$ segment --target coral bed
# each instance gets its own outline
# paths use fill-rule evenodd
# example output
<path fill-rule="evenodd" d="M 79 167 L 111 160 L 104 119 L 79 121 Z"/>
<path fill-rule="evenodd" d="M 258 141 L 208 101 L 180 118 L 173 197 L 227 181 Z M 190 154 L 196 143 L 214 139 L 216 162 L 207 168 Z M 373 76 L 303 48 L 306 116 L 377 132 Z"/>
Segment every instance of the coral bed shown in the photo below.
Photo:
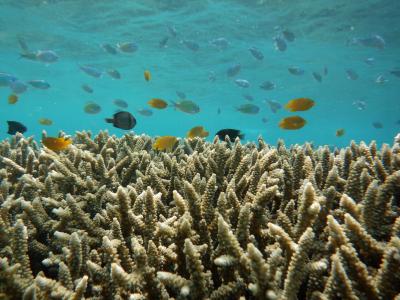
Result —
<path fill-rule="evenodd" d="M 121 139 L 102 131 L 93 140 L 88 132 L 79 132 L 74 138 L 74 144 L 66 151 L 59 153 L 40 148 L 34 140 L 18 135 L 0 144 L 0 299 L 294 299 L 400 299 L 400 145 L 396 143 L 391 147 L 385 145 L 378 151 L 376 144 L 352 144 L 347 148 L 331 152 L 328 147 L 314 148 L 309 144 L 287 148 L 281 141 L 275 148 L 262 141 L 241 145 L 240 140 L 208 143 L 199 139 L 182 141 L 172 153 L 155 152 L 151 149 L 152 139 L 147 136 L 124 135 Z"/>

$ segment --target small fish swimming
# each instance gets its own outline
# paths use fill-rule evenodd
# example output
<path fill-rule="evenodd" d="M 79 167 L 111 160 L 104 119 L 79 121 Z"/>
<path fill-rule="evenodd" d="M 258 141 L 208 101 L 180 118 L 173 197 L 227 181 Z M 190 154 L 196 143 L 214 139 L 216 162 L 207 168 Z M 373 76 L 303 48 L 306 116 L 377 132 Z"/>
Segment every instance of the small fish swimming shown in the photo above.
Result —
<path fill-rule="evenodd" d="M 107 74 L 111 77 L 115 79 L 121 79 L 121 74 L 119 73 L 120 72 L 114 69 L 109 69 L 108 71 L 107 69 Z"/>
<path fill-rule="evenodd" d="M 335 131 L 337 132 L 334 134 L 338 137 L 340 137 L 344 135 L 345 134 L 345 130 L 342 128 Z"/>
<path fill-rule="evenodd" d="M 32 80 L 27 82 L 29 84 L 33 87 L 38 89 L 42 89 L 44 90 L 50 88 L 50 84 L 44 80 Z"/>
<path fill-rule="evenodd" d="M 166 150 L 168 151 L 172 151 L 175 145 L 178 141 L 178 139 L 174 136 L 160 136 L 162 137 L 158 137 L 153 144 L 153 149 L 156 150 L 162 151 Z"/>
<path fill-rule="evenodd" d="M 286 29 L 287 30 L 283 30 L 282 33 L 283 37 L 289 42 L 293 42 L 295 40 L 295 36 L 294 33 Z"/>
<path fill-rule="evenodd" d="M 17 39 L 20 47 L 23 52 L 25 53 L 29 53 L 30 51 L 29 52 L 29 47 L 27 45 L 25 41 L 22 37 L 18 37 Z"/>
<path fill-rule="evenodd" d="M 150 81 L 151 79 L 151 74 L 149 70 L 145 70 L 144 73 L 144 77 L 146 81 Z"/>
<path fill-rule="evenodd" d="M 300 76 L 298 75 L 303 75 L 305 73 L 304 69 L 301 68 L 297 66 L 292 66 L 288 68 L 289 73 L 293 75 Z"/>
<path fill-rule="evenodd" d="M 250 85 L 249 81 L 248 81 L 244 79 L 237 79 L 234 81 L 239 87 L 246 88 L 250 87 Z"/>
<path fill-rule="evenodd" d="M 282 37 L 278 36 L 277 36 L 273 38 L 274 42 L 274 45 L 275 49 L 280 51 L 283 52 L 287 49 L 287 45 L 285 41 Z"/>
<path fill-rule="evenodd" d="M 128 103 L 125 101 L 121 99 L 114 99 L 113 102 L 113 104 L 121 108 L 126 108 L 128 107 Z"/>
<path fill-rule="evenodd" d="M 352 69 L 346 69 L 347 78 L 351 80 L 357 80 L 359 77 L 357 73 Z"/>
<path fill-rule="evenodd" d="M 151 107 L 158 109 L 163 109 L 167 107 L 168 105 L 168 103 L 162 99 L 157 98 L 153 98 L 147 102 Z"/>
<path fill-rule="evenodd" d="M 13 93 L 17 94 L 21 94 L 25 92 L 28 88 L 28 86 L 23 82 L 19 80 L 15 80 L 15 81 L 10 82 L 9 86 L 13 92 Z"/>
<path fill-rule="evenodd" d="M 38 121 L 38 123 L 42 125 L 49 126 L 53 124 L 53 121 L 51 119 L 45 118 L 40 118 Z"/>
<path fill-rule="evenodd" d="M 379 74 L 375 80 L 375 83 L 380 84 L 384 84 L 389 81 L 389 80 L 384 77 L 384 75 L 380 74 L 380 76 Z"/>
<path fill-rule="evenodd" d="M 84 108 L 84 112 L 88 114 L 98 114 L 101 110 L 101 106 L 93 102 L 89 102 L 85 104 Z"/>
<path fill-rule="evenodd" d="M 259 86 L 261 89 L 268 90 L 272 90 L 276 88 L 276 84 L 270 81 L 265 81 Z"/>
<path fill-rule="evenodd" d="M 26 58 L 35 60 L 44 63 L 48 64 L 57 62 L 59 58 L 55 51 L 51 50 L 38 50 L 37 52 L 31 53 L 21 54 L 21 57 L 25 57 Z"/>
<path fill-rule="evenodd" d="M 366 107 L 366 102 L 362 100 L 359 100 L 355 101 L 351 104 L 355 106 L 356 106 L 357 110 L 360 110 L 361 111 L 365 109 Z"/>
<path fill-rule="evenodd" d="M 168 25 L 167 27 L 168 31 L 172 37 L 176 37 L 177 35 L 177 31 L 174 25 Z"/>
<path fill-rule="evenodd" d="M 159 41 L 159 48 L 166 48 L 167 46 L 167 42 L 168 44 L 169 37 L 165 37 Z"/>
<path fill-rule="evenodd" d="M 258 114 L 258 113 L 260 109 L 257 105 L 251 104 L 243 104 L 236 108 L 237 111 L 247 114 L 253 114 L 251 115 Z"/>
<path fill-rule="evenodd" d="M 117 48 L 122 52 L 128 53 L 132 53 L 138 50 L 138 47 L 136 43 L 132 42 L 122 42 L 117 44 Z"/>
<path fill-rule="evenodd" d="M 7 121 L 8 125 L 8 129 L 7 133 L 13 135 L 17 133 L 18 132 L 23 133 L 27 131 L 27 127 L 21 123 L 16 121 Z"/>
<path fill-rule="evenodd" d="M 306 122 L 306 120 L 299 116 L 290 116 L 292 117 L 287 117 L 281 120 L 279 124 L 279 127 L 283 129 L 290 130 L 295 130 L 300 129 L 305 126 Z"/>
<path fill-rule="evenodd" d="M 87 84 L 83 84 L 81 87 L 84 91 L 91 94 L 92 92 L 93 94 L 93 89 L 88 85 Z"/>
<path fill-rule="evenodd" d="M 315 104 L 315 103 L 312 99 L 306 98 L 297 98 L 289 101 L 284 107 L 288 110 L 292 112 L 300 111 L 304 111 L 309 109 L 313 107 Z"/>
<path fill-rule="evenodd" d="M 255 59 L 256 58 L 258 60 L 263 60 L 264 56 L 262 52 L 257 48 L 253 46 L 248 49 Z"/>
<path fill-rule="evenodd" d="M 13 104 L 17 103 L 18 99 L 19 99 L 18 96 L 19 95 L 13 94 L 12 94 L 8 96 L 8 104 Z"/>
<path fill-rule="evenodd" d="M 268 118 L 264 117 L 261 119 L 263 123 L 266 123 L 270 120 Z"/>
<path fill-rule="evenodd" d="M 323 75 L 326 76 L 328 75 L 328 68 L 325 66 L 323 70 Z"/>
<path fill-rule="evenodd" d="M 189 49 L 195 52 L 199 50 L 200 47 L 199 44 L 194 41 L 190 40 L 182 40 L 181 43 L 187 47 Z"/>
<path fill-rule="evenodd" d="M 210 44 L 216 47 L 220 50 L 222 50 L 226 49 L 229 45 L 229 43 L 227 39 L 223 37 L 218 38 L 214 39 L 209 42 Z"/>
<path fill-rule="evenodd" d="M 17 79 L 16 77 L 10 74 L 6 73 L 4 73 L 0 72 L 0 87 L 4 87 L 9 86 L 11 82 L 16 81 Z"/>
<path fill-rule="evenodd" d="M 377 121 L 378 122 L 373 122 L 372 124 L 374 128 L 378 129 L 382 129 L 383 128 L 383 124 L 381 122 Z"/>
<path fill-rule="evenodd" d="M 254 97 L 252 95 L 248 94 L 244 94 L 242 95 L 246 100 L 250 101 L 254 101 Z"/>
<path fill-rule="evenodd" d="M 348 40 L 347 44 L 350 45 L 362 45 L 366 47 L 375 48 L 383 50 L 385 47 L 386 43 L 384 39 L 379 35 L 371 35 L 371 36 L 363 38 L 356 37 L 349 40 Z"/>
<path fill-rule="evenodd" d="M 391 74 L 397 77 L 400 77 L 400 70 L 394 70 L 390 71 Z"/>
<path fill-rule="evenodd" d="M 322 82 L 322 76 L 317 72 L 313 72 L 312 74 L 314 79 L 320 83 Z"/>
<path fill-rule="evenodd" d="M 239 73 L 241 69 L 241 65 L 240 64 L 236 64 L 231 66 L 227 69 L 227 71 L 226 72 L 228 77 L 232 77 L 235 76 Z"/>
<path fill-rule="evenodd" d="M 187 138 L 191 139 L 197 137 L 204 138 L 209 136 L 209 132 L 205 130 L 203 126 L 198 126 L 191 128 L 187 133 Z"/>
<path fill-rule="evenodd" d="M 107 118 L 104 120 L 108 123 L 112 123 L 114 127 L 126 130 L 129 130 L 133 128 L 136 124 L 136 120 L 132 114 L 128 112 L 124 111 L 120 111 L 120 112 L 115 113 L 112 118 Z"/>
<path fill-rule="evenodd" d="M 82 71 L 88 75 L 93 77 L 95 78 L 99 78 L 101 77 L 103 72 L 97 68 L 87 65 L 80 65 L 79 67 Z"/>
<path fill-rule="evenodd" d="M 174 107 L 174 108 L 186 113 L 191 114 L 195 114 L 201 111 L 198 105 L 192 101 L 190 100 L 181 100 L 177 102 L 175 102 L 171 101 Z"/>
<path fill-rule="evenodd" d="M 244 139 L 245 137 L 245 136 L 240 130 L 234 129 L 221 129 L 223 130 L 219 130 L 216 134 L 219 138 L 219 139 L 223 141 L 225 140 L 225 136 L 228 136 L 231 141 L 234 141 L 237 137 L 240 139 Z"/>
<path fill-rule="evenodd" d="M 278 102 L 274 100 L 267 100 L 264 102 L 268 103 L 272 112 L 275 113 L 280 109 L 282 108 L 282 105 Z"/>
<path fill-rule="evenodd" d="M 371 66 L 374 65 L 375 61 L 376 60 L 372 57 L 368 57 L 370 58 L 366 58 L 364 61 L 365 63 Z"/>
<path fill-rule="evenodd" d="M 221 114 L 221 109 L 219 108 L 218 107 L 217 112 L 218 115 Z"/>
<path fill-rule="evenodd" d="M 73 141 L 69 138 L 61 137 L 46 137 L 42 139 L 42 144 L 53 151 L 61 151 L 67 149 L 72 142 Z"/>
<path fill-rule="evenodd" d="M 101 43 L 101 48 L 106 52 L 110 54 L 115 55 L 117 54 L 117 49 L 115 47 L 108 43 L 103 43 L 102 45 Z"/>
<path fill-rule="evenodd" d="M 151 116 L 153 113 L 153 111 L 149 109 L 144 108 L 142 109 L 137 110 L 138 113 L 144 116 Z"/>
<path fill-rule="evenodd" d="M 186 99 L 186 94 L 185 93 L 180 91 L 176 91 L 176 96 L 177 94 L 178 98 L 182 99 Z"/>

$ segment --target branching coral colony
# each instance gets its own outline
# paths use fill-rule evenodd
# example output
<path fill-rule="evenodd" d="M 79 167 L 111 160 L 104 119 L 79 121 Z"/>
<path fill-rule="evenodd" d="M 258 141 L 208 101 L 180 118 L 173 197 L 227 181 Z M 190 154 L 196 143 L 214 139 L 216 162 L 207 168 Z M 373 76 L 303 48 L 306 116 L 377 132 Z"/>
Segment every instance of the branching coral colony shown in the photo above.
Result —
<path fill-rule="evenodd" d="M 287 149 L 281 141 L 275 148 L 265 144 L 263 140 L 243 145 L 238 140 L 208 143 L 199 139 L 185 140 L 171 153 L 156 152 L 151 149 L 152 139 L 146 136 L 126 135 L 120 139 L 101 131 L 93 140 L 88 132 L 80 132 L 74 138 L 74 145 L 60 154 L 40 148 L 32 138 L 25 139 L 20 134 L 0 144 L 0 299 L 384 299 L 400 299 L 400 144 L 396 143 L 391 148 L 386 144 L 378 151 L 376 144 L 352 144 L 347 148 L 331 152 L 328 147 L 314 149 L 308 144 Z"/>

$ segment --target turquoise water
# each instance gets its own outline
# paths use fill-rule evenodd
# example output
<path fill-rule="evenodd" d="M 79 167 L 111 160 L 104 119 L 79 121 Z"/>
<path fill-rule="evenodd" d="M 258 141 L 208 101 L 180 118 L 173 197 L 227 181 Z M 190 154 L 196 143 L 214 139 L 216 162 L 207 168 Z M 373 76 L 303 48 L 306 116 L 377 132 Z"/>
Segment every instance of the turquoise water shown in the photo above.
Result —
<path fill-rule="evenodd" d="M 103 129 L 119 136 L 126 132 L 104 122 L 104 118 L 112 116 L 118 108 L 111 102 L 120 97 L 129 103 L 128 109 L 138 121 L 134 131 L 139 134 L 184 136 L 191 127 L 202 125 L 211 133 L 208 139 L 212 140 L 214 133 L 223 128 L 235 128 L 243 131 L 247 140 L 255 140 L 261 134 L 267 142 L 274 143 L 282 137 L 287 144 L 311 141 L 317 144 L 344 146 L 351 140 L 383 143 L 390 143 L 400 130 L 400 79 L 389 72 L 400 68 L 400 0 L 358 1 L 339 0 L 335 1 L 294 1 L 290 0 L 272 1 L 188 1 L 144 0 L 140 1 L 60 0 L 2 0 L 0 24 L 0 72 L 10 73 L 22 81 L 40 79 L 48 81 L 52 87 L 46 90 L 30 88 L 19 96 L 19 101 L 13 105 L 6 103 L 11 91 L 9 87 L 0 87 L 0 139 L 7 138 L 7 120 L 19 121 L 29 128 L 25 135 L 40 138 L 42 129 L 56 136 L 60 130 L 72 135 L 76 131 L 89 130 L 95 133 Z M 162 98 L 169 102 L 177 100 L 176 91 L 181 91 L 200 106 L 200 113 L 191 115 L 170 108 L 155 111 L 151 117 L 139 115 L 136 110 L 148 107 L 146 102 L 152 98 Z M 288 100 L 307 96 L 317 103 L 313 108 L 305 112 L 291 113 L 282 108 L 275 115 L 263 100 L 272 99 L 284 105 Z M 23 38 L 30 50 L 54 50 L 60 58 L 56 63 L 48 64 L 19 58 L 20 49 L 17 37 Z M 358 45 L 348 45 L 348 39 L 379 34 L 385 41 L 385 49 L 379 49 Z M 77 67 L 86 64 L 105 70 L 112 68 L 118 70 L 123 77 L 119 80 L 112 79 L 107 73 L 98 79 L 88 76 Z M 277 25 L 296 34 L 295 42 L 287 42 L 287 50 L 283 52 L 275 50 L 273 38 L 278 32 Z M 101 43 L 115 44 L 134 41 L 138 47 L 137 52 L 112 55 L 100 48 Z M 306 126 L 298 130 L 282 130 L 278 125 L 281 119 L 296 114 L 308 120 Z M 255 115 L 246 115 L 234 109 L 245 102 L 260 106 L 260 112 Z M 100 104 L 103 110 L 97 115 L 86 114 L 82 109 L 89 100 Z M 226 49 L 218 49 L 209 42 L 222 36 L 230 43 Z M 234 77 L 227 77 L 226 72 L 229 66 L 240 63 L 241 72 Z M 306 70 L 303 76 L 292 76 L 287 70 L 292 64 Z M 261 50 L 265 58 L 261 61 L 255 59 L 247 49 L 253 46 Z M 268 91 L 258 88 L 267 79 L 276 83 L 276 89 Z M 199 51 L 192 51 L 183 44 L 182 40 L 194 41 L 200 45 Z M 312 72 L 323 72 L 324 66 L 329 70 L 320 83 L 313 78 Z M 348 80 L 345 69 L 354 69 L 360 77 L 356 80 Z M 241 88 L 233 81 L 238 78 L 249 80 L 250 88 Z M 38 118 L 50 118 L 54 122 L 51 127 L 38 124 Z M 360 100 L 366 102 L 365 110 L 358 110 L 352 102 Z M 92 95 L 81 89 L 81 84 L 88 84 L 95 90 Z M 147 83 L 142 75 L 145 70 L 150 70 L 153 78 Z M 159 41 L 168 36 L 167 48 L 159 48 Z M 379 74 L 389 81 L 382 84 L 374 82 Z M 334 133 L 340 128 L 345 128 L 345 135 L 337 138 Z M 372 67 L 363 61 L 370 56 L 375 59 Z M 172 26 L 176 28 L 177 36 L 173 37 L 167 29 Z M 243 98 L 243 93 L 254 96 L 254 101 L 250 102 Z M 372 122 L 382 122 L 383 128 L 378 129 L 373 127 Z M 215 72 L 216 79 L 213 83 L 208 78 L 210 72 Z M 269 119 L 265 124 L 261 118 Z"/>

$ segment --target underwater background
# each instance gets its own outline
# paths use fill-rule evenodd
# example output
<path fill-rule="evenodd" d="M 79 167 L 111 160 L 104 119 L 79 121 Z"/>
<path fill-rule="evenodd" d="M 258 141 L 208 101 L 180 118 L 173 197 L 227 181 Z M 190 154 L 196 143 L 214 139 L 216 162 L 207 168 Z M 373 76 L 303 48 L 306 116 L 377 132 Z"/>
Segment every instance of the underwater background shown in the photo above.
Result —
<path fill-rule="evenodd" d="M 319 145 L 346 146 L 350 140 L 384 143 L 391 143 L 400 128 L 400 80 L 399 76 L 400 60 L 400 2 L 396 0 L 356 1 L 311 1 L 220 1 L 154 1 L 46 0 L 0 0 L 0 72 L 10 74 L 21 81 L 44 80 L 50 84 L 50 88 L 44 90 L 35 88 L 28 84 L 28 89 L 19 95 L 16 104 L 9 104 L 7 100 L 13 90 L 6 86 L 0 87 L 0 139 L 7 138 L 7 120 L 22 122 L 29 129 L 23 134 L 40 139 L 42 130 L 46 130 L 49 136 L 56 136 L 60 130 L 72 135 L 76 131 L 89 130 L 94 133 L 107 128 L 111 134 L 122 136 L 126 131 L 115 128 L 103 120 L 112 116 L 119 108 L 113 103 L 113 99 L 123 99 L 129 104 L 127 109 L 138 120 L 133 132 L 155 136 L 171 135 L 182 137 L 194 126 L 202 126 L 210 132 L 209 141 L 219 129 L 232 128 L 241 130 L 249 141 L 255 141 L 260 134 L 270 144 L 281 138 L 288 144 L 310 142 Z M 152 109 L 152 116 L 138 114 L 139 109 L 150 108 L 147 103 L 151 98 L 160 98 L 168 101 L 178 101 L 177 91 L 183 93 L 201 108 L 198 114 L 187 114 L 169 107 L 163 110 Z M 22 40 L 32 51 L 51 50 L 57 53 L 58 60 L 52 64 L 20 57 Z M 289 100 L 303 97 L 313 99 L 316 105 L 309 110 L 293 113 L 283 107 Z M 299 130 L 284 130 L 278 126 L 280 119 L 298 114 L 308 122 Z M 134 41 L 138 49 L 130 54 L 119 50 L 116 55 L 108 53 L 100 46 L 107 43 L 113 45 Z M 286 41 L 287 49 L 280 51 L 274 43 L 274 37 L 280 37 L 283 29 L 294 33 L 295 41 Z M 245 114 L 235 109 L 241 105 L 250 103 L 261 107 L 257 114 Z M 81 65 L 90 65 L 104 72 L 100 78 L 91 77 L 80 69 Z M 91 100 L 102 107 L 98 114 L 85 114 L 84 107 Z M 361 42 L 378 35 L 384 43 L 384 47 L 375 47 Z M 283 106 L 276 113 L 272 112 L 267 100 L 274 100 Z M 227 69 L 240 63 L 240 72 L 234 76 L 227 76 Z M 259 87 L 264 81 L 271 81 L 277 86 L 273 89 L 265 90 Z M 113 79 L 104 70 L 117 69 L 122 79 Z M 254 46 L 265 56 L 261 61 L 248 50 Z M 293 66 L 301 68 L 305 74 L 295 76 L 287 70 Z M 250 86 L 244 89 L 234 82 L 237 78 L 247 80 Z M 38 123 L 39 118 L 48 118 L 54 122 L 50 127 Z M 91 95 L 82 89 L 84 83 L 94 89 Z M 151 81 L 146 81 L 143 75 L 145 70 L 151 71 Z M 344 135 L 337 138 L 335 134 L 338 129 L 345 129 Z M 224 46 L 216 45 L 219 38 L 229 42 Z M 321 74 L 321 83 L 313 76 L 313 72 Z M 352 79 L 346 70 L 351 70 L 358 75 Z M 198 45 L 198 49 L 190 49 L 189 41 Z M 255 100 L 247 101 L 243 95 L 251 95 Z"/>

